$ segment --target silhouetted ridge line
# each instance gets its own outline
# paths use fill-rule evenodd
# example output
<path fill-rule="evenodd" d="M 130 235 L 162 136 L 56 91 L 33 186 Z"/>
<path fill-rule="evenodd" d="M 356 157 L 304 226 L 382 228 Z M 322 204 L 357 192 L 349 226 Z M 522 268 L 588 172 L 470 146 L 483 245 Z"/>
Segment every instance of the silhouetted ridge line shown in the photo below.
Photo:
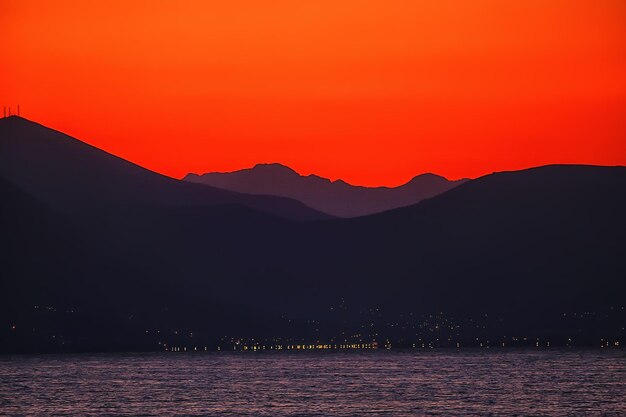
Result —
<path fill-rule="evenodd" d="M 463 183 L 468 180 L 449 181 L 441 176 L 433 174 L 418 175 L 405 184 L 398 187 L 367 187 L 350 185 L 341 179 L 334 181 L 315 175 L 302 176 L 289 167 L 276 163 L 270 164 L 257 164 L 252 168 L 226 173 L 188 174 L 184 179 L 185 181 L 205 184 L 229 190 L 260 195 L 273 195 L 294 198 L 315 209 L 340 217 L 353 217 L 367 215 L 413 204 L 447 191 Z"/>
<path fill-rule="evenodd" d="M 163 178 L 70 138 L 16 118 L 0 120 L 0 227 L 5 244 L 0 254 L 0 352 L 113 350 L 120 351 L 162 350 L 172 346 L 226 346 L 324 343 L 374 343 L 408 347 L 417 343 L 436 346 L 479 346 L 483 343 L 531 343 L 595 346 L 624 338 L 626 275 L 626 167 L 557 165 L 486 175 L 414 205 L 358 218 L 293 222 L 232 199 L 238 194 L 165 178 L 166 183 L 192 191 L 163 191 Z M 195 193 L 212 192 L 213 204 L 206 204 Z M 174 197 L 185 204 L 164 203 Z"/>
<path fill-rule="evenodd" d="M 207 206 L 219 204 L 239 204 L 277 216 L 297 220 L 308 220 L 328 218 L 326 214 L 314 210 L 295 200 L 282 197 L 264 196 L 254 196 L 180 181 L 148 170 L 62 133 L 16 116 L 0 119 L 0 176 L 44 202 L 65 212 L 88 212 L 94 210 L 106 210 L 115 207 L 128 207 L 148 205 L 183 206 Z"/>

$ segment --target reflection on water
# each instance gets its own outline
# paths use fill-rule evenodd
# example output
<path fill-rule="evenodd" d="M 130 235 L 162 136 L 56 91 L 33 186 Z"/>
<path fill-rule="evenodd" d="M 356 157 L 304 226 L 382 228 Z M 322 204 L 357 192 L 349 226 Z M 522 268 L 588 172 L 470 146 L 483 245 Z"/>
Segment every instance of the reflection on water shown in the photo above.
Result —
<path fill-rule="evenodd" d="M 65 414 L 88 415 L 131 415 L 290 416 L 311 416 L 516 415 L 611 415 L 626 415 L 626 353 L 620 350 L 561 351 L 557 350 L 517 351 L 442 350 L 410 352 L 387 351 L 355 353 L 249 353 L 57 355 L 0 357 L 0 415 Z"/>

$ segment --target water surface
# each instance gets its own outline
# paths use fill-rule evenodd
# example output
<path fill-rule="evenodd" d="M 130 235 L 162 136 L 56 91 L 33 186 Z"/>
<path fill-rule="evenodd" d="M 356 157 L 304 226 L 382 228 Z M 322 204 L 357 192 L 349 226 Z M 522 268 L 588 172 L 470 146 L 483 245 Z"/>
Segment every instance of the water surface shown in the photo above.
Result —
<path fill-rule="evenodd" d="M 0 415 L 167 415 L 250 416 L 467 416 L 471 415 L 600 416 L 626 416 L 626 352 L 620 350 L 486 350 L 382 351 L 355 353 L 326 352 L 310 353 L 196 353 L 0 356 Z"/>

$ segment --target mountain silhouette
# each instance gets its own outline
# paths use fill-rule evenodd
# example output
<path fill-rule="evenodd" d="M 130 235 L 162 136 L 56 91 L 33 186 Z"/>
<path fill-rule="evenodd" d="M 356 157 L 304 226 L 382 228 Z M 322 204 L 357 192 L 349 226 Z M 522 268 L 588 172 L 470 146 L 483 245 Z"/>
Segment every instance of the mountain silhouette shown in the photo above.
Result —
<path fill-rule="evenodd" d="M 405 184 L 394 188 L 353 186 L 341 180 L 334 181 L 314 175 L 302 176 L 287 166 L 276 164 L 258 164 L 252 168 L 226 173 L 187 174 L 184 181 L 205 184 L 224 189 L 251 194 L 280 196 L 292 198 L 320 211 L 339 217 L 354 217 L 367 215 L 414 204 L 422 200 L 442 193 L 463 183 L 468 180 L 450 181 L 440 176 L 432 174 L 421 174 Z"/>
<path fill-rule="evenodd" d="M 292 199 L 270 196 L 253 196 L 181 181 L 161 175 L 124 160 L 64 134 L 17 116 L 0 119 L 0 177 L 55 208 L 68 213 L 76 213 L 151 205 L 180 206 L 209 206 L 221 204 L 238 204 L 279 216 L 297 220 L 310 220 L 330 217 Z"/>
<path fill-rule="evenodd" d="M 278 337 L 282 340 L 346 340 L 351 335 L 408 342 L 427 333 L 434 343 L 460 338 L 465 343 L 515 336 L 548 338 L 553 341 L 572 339 L 590 344 L 624 337 L 623 318 L 610 316 L 608 310 L 622 307 L 626 288 L 626 240 L 626 167 L 556 165 L 493 174 L 478 178 L 414 205 L 368 216 L 346 219 L 335 218 L 296 222 L 247 204 L 249 200 L 232 200 L 217 204 L 166 204 L 176 191 L 155 202 L 151 194 L 120 209 L 97 210 L 94 206 L 119 207 L 120 193 L 108 190 L 98 193 L 99 182 L 90 190 L 94 162 L 81 164 L 83 182 L 74 179 L 81 171 L 58 174 L 57 169 L 47 168 L 55 180 L 22 177 L 2 165 L 0 219 L 4 246 L 0 254 L 0 351 L 111 350 L 161 350 L 161 343 L 221 343 L 230 336 Z M 77 199 L 82 211 L 67 210 L 67 199 L 56 199 L 34 185 L 42 181 L 69 196 L 84 193 L 98 202 L 92 206 Z M 103 153 L 107 164 L 96 171 L 106 179 L 119 176 L 142 169 Z M 37 154 L 37 164 L 53 168 L 59 161 L 76 166 L 73 158 L 59 151 Z M 444 314 L 460 326 L 445 337 L 425 321 Z M 46 140 L 72 141 L 62 134 L 40 137 L 41 144 L 31 149 L 43 151 Z M 0 149 L 3 165 L 8 158 L 3 134 Z M 583 319 L 570 322 L 571 312 L 582 312 Z M 187 184 L 194 189 L 216 191 L 204 185 Z"/>
<path fill-rule="evenodd" d="M 402 290 L 392 296 L 399 300 L 407 295 L 414 300 L 437 305 L 497 305 L 502 308 L 527 307 L 543 308 L 551 305 L 563 308 L 569 303 L 600 301 L 610 303 L 615 291 L 621 292 L 626 289 L 626 282 L 619 277 L 626 272 L 626 260 L 618 254 L 625 248 L 621 237 L 626 231 L 626 218 L 622 214 L 626 208 L 626 167 L 604 167 L 573 165 L 551 165 L 519 171 L 494 173 L 466 183 L 446 193 L 412 206 L 362 218 L 329 222 L 326 240 L 341 247 L 345 256 L 366 260 L 356 263 L 364 267 L 359 275 L 363 281 L 368 277 L 386 276 L 385 285 L 376 294 L 381 297 L 387 286 Z M 416 293 L 403 291 L 403 283 L 417 282 Z"/>

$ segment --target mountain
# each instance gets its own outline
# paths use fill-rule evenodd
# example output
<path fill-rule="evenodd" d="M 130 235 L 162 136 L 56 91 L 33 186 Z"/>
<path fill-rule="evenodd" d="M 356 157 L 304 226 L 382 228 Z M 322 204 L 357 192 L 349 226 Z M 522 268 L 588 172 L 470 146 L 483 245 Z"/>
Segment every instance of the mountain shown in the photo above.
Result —
<path fill-rule="evenodd" d="M 302 176 L 290 168 L 280 164 L 258 164 L 252 168 L 228 173 L 189 174 L 183 179 L 189 182 L 205 184 L 224 189 L 256 195 L 274 195 L 292 198 L 302 202 L 308 206 L 337 217 L 354 217 L 367 215 L 414 204 L 420 201 L 445 192 L 467 181 L 466 179 L 450 181 L 440 176 L 432 174 L 423 174 L 415 177 L 406 184 L 394 188 L 353 186 L 341 180 L 334 181 L 314 175 Z"/>
<path fill-rule="evenodd" d="M 442 308 L 448 304 L 477 307 L 481 305 L 508 309 L 519 308 L 571 307 L 577 303 L 617 303 L 626 289 L 626 259 L 621 255 L 626 243 L 620 238 L 626 231 L 626 167 L 604 167 L 572 165 L 551 165 L 519 171 L 494 173 L 466 183 L 448 192 L 415 205 L 367 217 L 328 223 L 325 239 L 343 249 L 343 256 L 359 260 L 361 282 L 385 277 L 385 285 L 374 293 L 381 298 L 388 288 L 393 288 L 391 296 L 397 300 L 407 297 L 415 302 L 426 303 Z M 416 292 L 406 291 L 405 285 L 411 282 Z"/>
<path fill-rule="evenodd" d="M 49 205 L 66 213 L 84 213 L 115 208 L 123 209 L 148 205 L 179 206 L 209 206 L 221 204 L 238 204 L 275 215 L 297 220 L 307 220 L 328 218 L 328 216 L 291 199 L 271 196 L 253 196 L 185 182 L 161 175 L 124 160 L 57 131 L 16 116 L 0 119 L 0 177 Z"/>
<path fill-rule="evenodd" d="M 126 205 L 124 209 L 69 211 L 62 205 L 52 205 L 46 193 L 35 193 L 4 177 L 0 178 L 0 228 L 3 232 L 3 249 L 0 253 L 0 351 L 160 350 L 167 346 L 234 346 L 238 343 L 344 343 L 375 340 L 401 346 L 423 343 L 438 346 L 537 343 L 598 345 L 601 341 L 624 341 L 626 277 L 626 167 L 555 165 L 519 171 L 495 173 L 465 183 L 447 192 L 411 206 L 364 217 L 296 222 L 242 204 L 190 205 L 158 204 Z M 82 185 L 63 175 L 57 188 L 83 191 Z M 101 204 L 117 207 L 117 193 L 99 195 Z M 39 155 L 41 164 L 53 165 L 59 153 Z M 118 173 L 101 171 L 105 177 L 115 177 Z"/>

